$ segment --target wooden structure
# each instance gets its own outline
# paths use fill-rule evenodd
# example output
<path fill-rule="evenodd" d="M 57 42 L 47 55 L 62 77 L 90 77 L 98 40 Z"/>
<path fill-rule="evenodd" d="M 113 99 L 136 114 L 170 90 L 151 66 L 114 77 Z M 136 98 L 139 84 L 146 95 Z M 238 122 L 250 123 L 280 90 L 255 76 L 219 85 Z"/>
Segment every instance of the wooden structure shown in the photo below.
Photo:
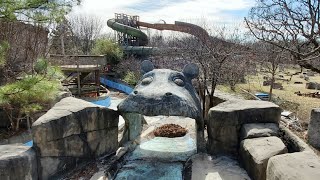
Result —
<path fill-rule="evenodd" d="M 73 94 L 81 97 L 82 96 L 88 94 L 93 94 L 93 92 L 96 96 L 100 96 L 100 92 L 107 90 L 102 86 L 100 84 L 100 65 L 82 65 L 76 64 L 78 65 L 64 65 L 60 66 L 61 69 L 67 76 L 62 82 L 64 86 L 67 86 L 72 93 Z M 85 83 L 84 80 L 91 73 L 95 74 L 94 75 L 94 82 L 92 83 Z"/>

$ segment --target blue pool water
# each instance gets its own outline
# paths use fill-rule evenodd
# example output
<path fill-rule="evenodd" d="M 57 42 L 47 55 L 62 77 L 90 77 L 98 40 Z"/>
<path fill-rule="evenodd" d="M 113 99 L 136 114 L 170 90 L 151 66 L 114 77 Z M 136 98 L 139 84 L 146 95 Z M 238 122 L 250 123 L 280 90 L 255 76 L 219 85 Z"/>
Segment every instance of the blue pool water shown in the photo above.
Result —
<path fill-rule="evenodd" d="M 111 97 L 108 97 L 105 99 L 94 101 L 89 101 L 94 104 L 103 106 L 108 107 L 111 105 Z"/>
<path fill-rule="evenodd" d="M 119 83 L 114 82 L 110 80 L 105 79 L 107 78 L 100 77 L 100 82 L 105 85 L 112 88 L 116 89 L 123 92 L 127 94 L 130 94 L 133 90 L 134 89 L 130 87 Z"/>
<path fill-rule="evenodd" d="M 32 140 L 28 142 L 23 145 L 31 147 L 33 146 L 33 141 Z"/>

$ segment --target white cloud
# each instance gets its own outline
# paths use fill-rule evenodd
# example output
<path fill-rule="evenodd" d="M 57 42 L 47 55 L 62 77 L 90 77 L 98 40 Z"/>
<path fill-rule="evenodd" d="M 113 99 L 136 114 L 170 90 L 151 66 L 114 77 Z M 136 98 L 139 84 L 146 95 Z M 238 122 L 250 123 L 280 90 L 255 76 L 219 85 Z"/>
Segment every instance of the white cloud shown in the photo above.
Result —
<path fill-rule="evenodd" d="M 135 6 L 140 7 L 148 0 L 83 0 L 82 5 L 79 7 L 74 8 L 74 12 L 79 13 L 84 13 L 93 14 L 104 19 L 114 18 L 114 13 L 125 13 L 131 15 L 139 15 L 141 21 L 149 22 L 152 23 L 159 22 L 160 19 L 164 20 L 168 23 L 174 23 L 174 21 L 187 21 L 199 24 L 199 20 L 201 21 L 205 20 L 207 24 L 229 24 L 235 23 L 239 24 L 244 18 L 234 12 L 246 12 L 253 4 L 255 0 L 190 0 L 174 2 L 174 0 L 168 1 L 164 1 L 167 3 L 164 7 L 162 2 L 158 9 L 154 9 L 154 5 L 152 10 L 144 11 L 139 8 L 134 8 Z M 144 10 L 148 10 L 148 7 L 143 7 Z"/>

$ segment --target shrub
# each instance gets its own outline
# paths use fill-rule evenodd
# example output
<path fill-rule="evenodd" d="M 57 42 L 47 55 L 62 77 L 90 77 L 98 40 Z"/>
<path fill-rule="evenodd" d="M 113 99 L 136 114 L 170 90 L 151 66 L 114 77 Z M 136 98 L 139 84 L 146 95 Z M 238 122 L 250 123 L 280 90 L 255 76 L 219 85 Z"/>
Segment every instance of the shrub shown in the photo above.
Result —
<path fill-rule="evenodd" d="M 1 42 L 0 43 L 0 66 L 4 65 L 6 61 L 6 55 L 9 48 L 9 43 L 5 41 Z"/>
<path fill-rule="evenodd" d="M 32 116 L 32 114 L 41 110 L 45 107 L 48 106 L 51 101 L 55 99 L 61 85 L 59 80 L 58 80 L 61 76 L 59 69 L 53 67 L 43 59 L 38 60 L 34 67 L 35 71 L 39 73 L 37 74 L 24 76 L 22 79 L 5 85 L 0 88 L 0 104 L 9 114 L 13 114 L 13 116 L 9 117 L 11 121 L 11 125 L 15 127 L 16 131 L 19 127 L 19 123 L 20 119 L 28 118 Z"/>
<path fill-rule="evenodd" d="M 139 79 L 137 75 L 133 72 L 132 71 L 128 71 L 124 77 L 123 81 L 124 81 L 130 85 L 131 85 L 135 86 L 137 83 Z"/>
<path fill-rule="evenodd" d="M 116 64 L 121 60 L 123 56 L 123 52 L 122 50 L 117 44 L 106 38 L 102 38 L 97 40 L 96 39 L 95 45 L 92 51 L 94 53 L 92 54 L 101 55 L 105 55 L 107 59 L 108 60 L 109 60 L 111 64 Z"/>

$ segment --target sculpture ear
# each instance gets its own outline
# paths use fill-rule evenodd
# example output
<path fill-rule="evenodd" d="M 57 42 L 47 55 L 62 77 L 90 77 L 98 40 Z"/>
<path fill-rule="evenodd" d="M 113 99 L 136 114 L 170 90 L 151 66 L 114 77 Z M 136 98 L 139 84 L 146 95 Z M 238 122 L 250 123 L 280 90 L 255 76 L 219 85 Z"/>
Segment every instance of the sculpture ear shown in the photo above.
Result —
<path fill-rule="evenodd" d="M 196 78 L 199 74 L 199 69 L 197 65 L 193 63 L 190 63 L 186 65 L 185 66 L 183 70 L 183 74 L 187 77 L 191 79 L 192 79 Z"/>
<path fill-rule="evenodd" d="M 141 65 L 141 71 L 142 69 L 143 73 L 146 73 L 153 70 L 154 68 L 153 63 L 152 62 L 148 60 L 144 60 Z"/>

